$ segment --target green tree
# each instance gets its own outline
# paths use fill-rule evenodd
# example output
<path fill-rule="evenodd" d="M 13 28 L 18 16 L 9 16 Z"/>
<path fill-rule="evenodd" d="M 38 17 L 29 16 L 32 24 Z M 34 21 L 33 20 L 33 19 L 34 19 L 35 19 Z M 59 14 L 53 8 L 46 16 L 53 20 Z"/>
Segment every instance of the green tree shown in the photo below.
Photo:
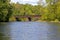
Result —
<path fill-rule="evenodd" d="M 51 16 L 48 16 L 49 21 L 50 20 L 54 20 L 59 18 L 56 17 L 58 16 L 57 13 L 57 6 L 59 6 L 55 3 L 57 3 L 57 0 L 47 0 L 48 4 L 47 7 L 49 11 L 49 15 Z"/>
<path fill-rule="evenodd" d="M 12 12 L 10 7 L 11 6 L 10 3 L 9 4 L 10 0 L 0 0 L 0 22 L 2 22 L 2 21 L 9 21 L 10 16 L 9 15 L 11 15 Z M 8 15 L 8 14 L 10 14 Z M 8 16 L 7 15 L 8 15 Z"/>

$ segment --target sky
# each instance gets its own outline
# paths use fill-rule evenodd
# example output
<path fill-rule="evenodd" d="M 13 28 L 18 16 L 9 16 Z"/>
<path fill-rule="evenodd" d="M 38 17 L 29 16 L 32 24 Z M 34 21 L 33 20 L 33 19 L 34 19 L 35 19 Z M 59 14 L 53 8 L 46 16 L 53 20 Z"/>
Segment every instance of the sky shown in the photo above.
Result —
<path fill-rule="evenodd" d="M 40 0 L 12 0 L 10 1 L 14 3 L 18 2 L 22 4 L 26 4 L 26 3 L 34 5 L 37 5 L 37 2 Z M 45 2 L 45 0 L 42 1 Z"/>

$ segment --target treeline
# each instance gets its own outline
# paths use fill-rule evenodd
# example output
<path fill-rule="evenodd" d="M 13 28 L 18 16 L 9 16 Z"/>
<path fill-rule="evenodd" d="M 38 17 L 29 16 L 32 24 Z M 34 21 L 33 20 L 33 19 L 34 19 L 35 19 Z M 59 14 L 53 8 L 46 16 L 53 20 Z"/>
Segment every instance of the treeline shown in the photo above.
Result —
<path fill-rule="evenodd" d="M 0 0 L 0 22 L 8 22 L 10 17 L 12 16 L 13 11 L 13 7 L 10 3 L 10 0 Z"/>
<path fill-rule="evenodd" d="M 34 6 L 29 4 L 21 4 L 17 2 L 18 3 L 10 3 L 10 0 L 0 0 L 0 21 L 4 21 L 7 22 L 12 20 L 12 21 L 16 20 L 15 17 L 15 16 L 20 15 L 41 15 L 41 18 L 40 16 L 39 20 L 48 21 L 60 21 L 60 0 L 46 0 L 46 4 L 47 5 L 43 6 L 39 4 Z M 24 20 L 25 20 L 25 19 L 24 18 Z"/>

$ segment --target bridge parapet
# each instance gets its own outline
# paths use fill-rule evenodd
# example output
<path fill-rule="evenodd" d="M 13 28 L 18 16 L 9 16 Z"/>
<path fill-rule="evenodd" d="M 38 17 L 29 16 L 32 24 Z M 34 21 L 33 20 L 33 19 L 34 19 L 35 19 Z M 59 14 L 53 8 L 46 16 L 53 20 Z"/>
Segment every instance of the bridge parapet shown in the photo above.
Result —
<path fill-rule="evenodd" d="M 34 17 L 41 17 L 41 15 L 18 15 L 14 17 L 19 18 L 23 18 Z"/>

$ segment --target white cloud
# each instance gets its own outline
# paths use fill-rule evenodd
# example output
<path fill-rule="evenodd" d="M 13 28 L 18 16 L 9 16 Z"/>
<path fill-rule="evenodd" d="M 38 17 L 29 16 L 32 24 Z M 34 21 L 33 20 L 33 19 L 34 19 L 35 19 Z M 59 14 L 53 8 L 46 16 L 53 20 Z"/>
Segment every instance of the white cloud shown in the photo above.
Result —
<path fill-rule="evenodd" d="M 15 3 L 19 1 L 20 0 L 12 0 L 10 1 Z"/>
<path fill-rule="evenodd" d="M 39 0 L 21 0 L 24 1 L 26 1 L 35 2 Z"/>
<path fill-rule="evenodd" d="M 36 3 L 40 0 L 11 0 L 11 2 L 16 2 L 14 3 L 19 2 L 23 4 L 28 3 L 33 5 L 38 4 Z M 46 1 L 44 0 L 43 0 L 44 2 Z"/>
<path fill-rule="evenodd" d="M 29 2 L 27 1 L 32 2 L 37 2 L 39 0 L 10 0 L 13 2 Z"/>

